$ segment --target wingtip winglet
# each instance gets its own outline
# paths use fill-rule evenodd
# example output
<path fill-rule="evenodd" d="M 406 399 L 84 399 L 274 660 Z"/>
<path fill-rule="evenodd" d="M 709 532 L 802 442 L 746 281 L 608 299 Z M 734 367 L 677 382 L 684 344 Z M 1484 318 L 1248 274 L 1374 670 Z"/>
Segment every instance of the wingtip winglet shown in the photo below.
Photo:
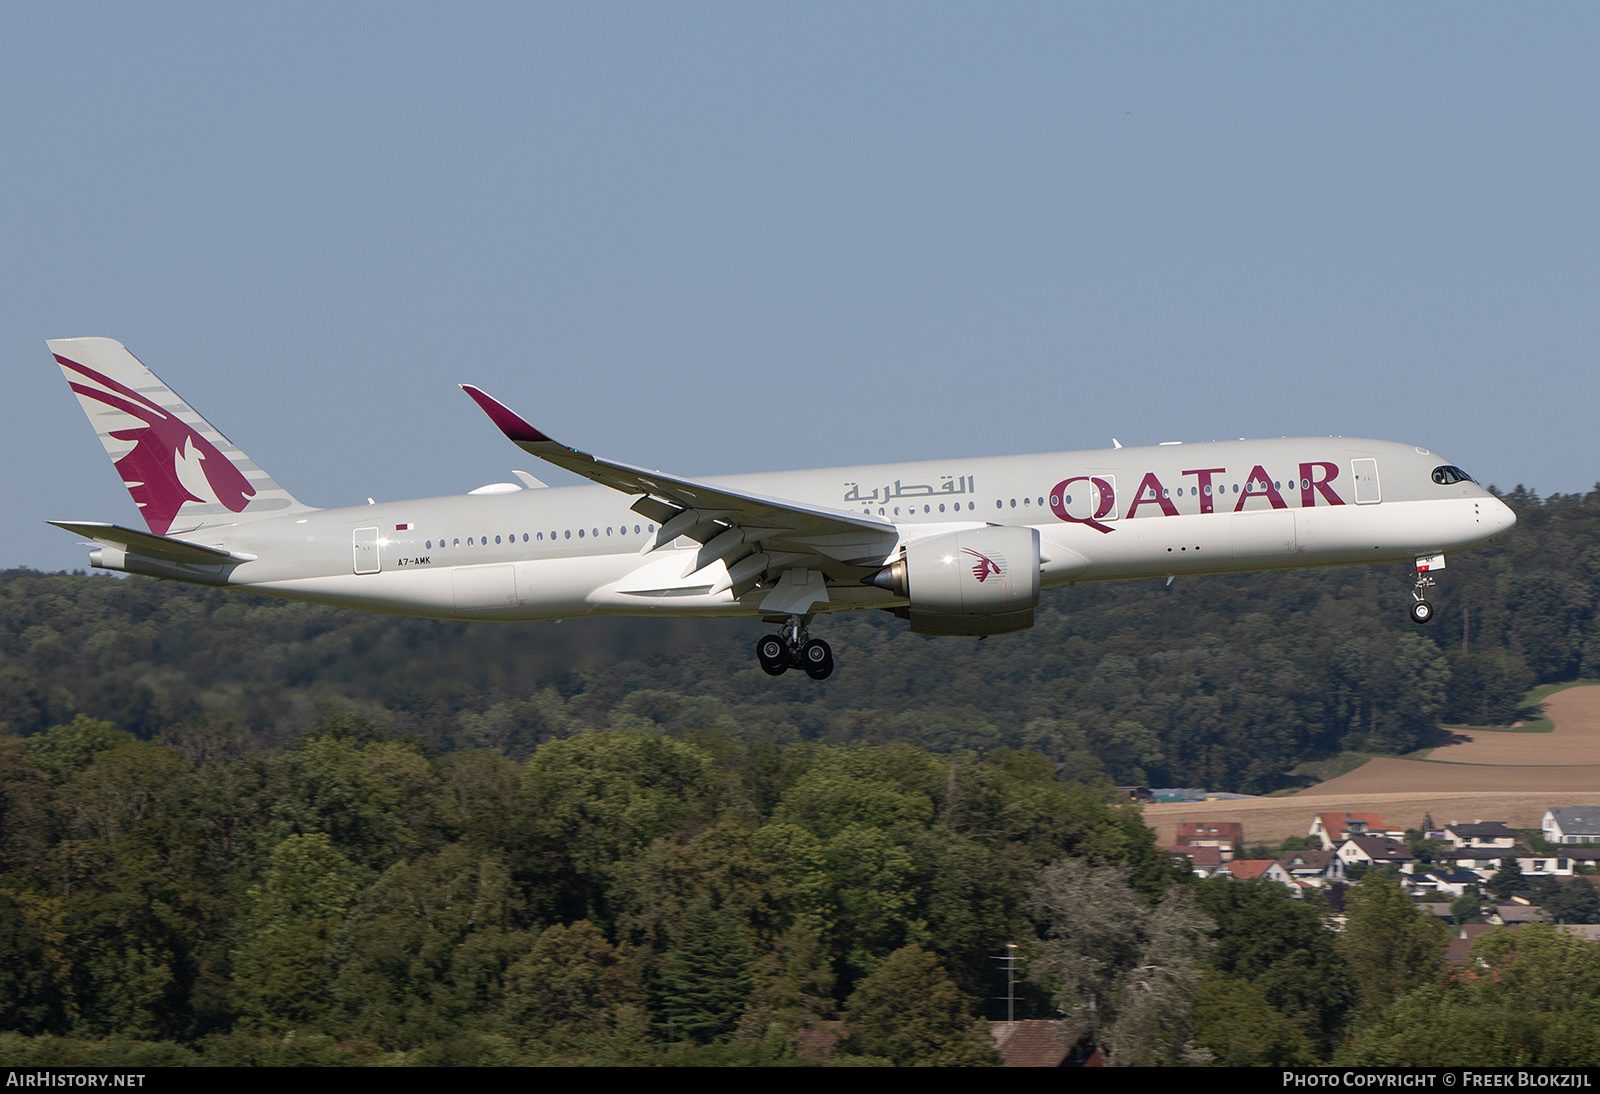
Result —
<path fill-rule="evenodd" d="M 498 428 L 513 442 L 548 442 L 552 440 L 508 408 L 475 386 L 462 383 L 461 388 L 480 406 Z"/>

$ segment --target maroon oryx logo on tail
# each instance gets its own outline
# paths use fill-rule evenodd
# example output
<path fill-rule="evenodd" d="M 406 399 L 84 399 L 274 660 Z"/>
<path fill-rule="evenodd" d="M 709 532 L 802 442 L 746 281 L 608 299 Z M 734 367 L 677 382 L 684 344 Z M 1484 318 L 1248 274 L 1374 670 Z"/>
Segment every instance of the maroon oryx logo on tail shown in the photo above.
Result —
<path fill-rule="evenodd" d="M 991 575 L 998 576 L 1002 575 L 1002 568 L 1003 558 L 1000 562 L 969 548 L 963 548 L 963 553 L 970 555 L 979 560 L 972 568 L 973 575 L 979 583 L 983 583 Z"/>
<path fill-rule="evenodd" d="M 115 440 L 133 442 L 133 447 L 114 463 L 153 534 L 166 535 L 183 504 L 218 502 L 232 512 L 241 512 L 256 492 L 241 472 L 209 440 L 168 410 L 130 388 L 77 362 L 56 354 L 57 361 L 99 387 L 69 380 L 72 391 L 137 419 L 145 424 L 108 433 Z"/>

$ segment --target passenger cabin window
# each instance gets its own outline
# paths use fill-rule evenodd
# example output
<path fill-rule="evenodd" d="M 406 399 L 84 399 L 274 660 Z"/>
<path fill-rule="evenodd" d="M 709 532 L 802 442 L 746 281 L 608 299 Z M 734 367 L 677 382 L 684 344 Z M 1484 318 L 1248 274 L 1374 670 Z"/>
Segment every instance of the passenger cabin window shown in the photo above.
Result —
<path fill-rule="evenodd" d="M 1431 476 L 1434 483 L 1442 485 L 1449 485 L 1465 481 L 1477 483 L 1475 479 L 1462 470 L 1453 466 L 1445 465 L 1434 469 Z"/>

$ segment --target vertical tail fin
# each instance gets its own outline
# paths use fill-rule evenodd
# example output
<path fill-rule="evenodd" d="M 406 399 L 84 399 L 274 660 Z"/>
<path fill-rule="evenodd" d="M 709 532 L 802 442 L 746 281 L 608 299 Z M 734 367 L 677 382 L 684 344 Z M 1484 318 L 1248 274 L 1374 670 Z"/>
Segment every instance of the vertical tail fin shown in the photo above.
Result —
<path fill-rule="evenodd" d="M 47 343 L 152 533 L 164 536 L 176 526 L 182 530 L 313 510 L 293 497 L 140 362 L 120 343 L 107 337 L 52 340 Z"/>

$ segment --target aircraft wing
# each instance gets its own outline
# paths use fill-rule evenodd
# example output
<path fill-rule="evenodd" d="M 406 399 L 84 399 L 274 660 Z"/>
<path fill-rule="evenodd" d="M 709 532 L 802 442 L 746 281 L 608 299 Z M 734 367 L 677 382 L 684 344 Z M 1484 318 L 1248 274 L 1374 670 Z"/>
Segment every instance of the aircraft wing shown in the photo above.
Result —
<path fill-rule="evenodd" d="M 696 558 L 696 570 L 719 560 L 729 564 L 735 595 L 754 584 L 763 572 L 775 576 L 793 568 L 813 568 L 841 580 L 858 576 L 850 570 L 875 569 L 898 537 L 893 523 L 882 518 L 726 488 L 606 460 L 556 442 L 474 385 L 461 385 L 507 437 L 525 451 L 552 464 L 623 493 L 640 496 L 633 509 L 659 524 L 659 531 L 640 553 L 648 553 L 683 535 L 704 545 Z M 764 554 L 768 564 L 740 581 L 740 560 Z"/>

